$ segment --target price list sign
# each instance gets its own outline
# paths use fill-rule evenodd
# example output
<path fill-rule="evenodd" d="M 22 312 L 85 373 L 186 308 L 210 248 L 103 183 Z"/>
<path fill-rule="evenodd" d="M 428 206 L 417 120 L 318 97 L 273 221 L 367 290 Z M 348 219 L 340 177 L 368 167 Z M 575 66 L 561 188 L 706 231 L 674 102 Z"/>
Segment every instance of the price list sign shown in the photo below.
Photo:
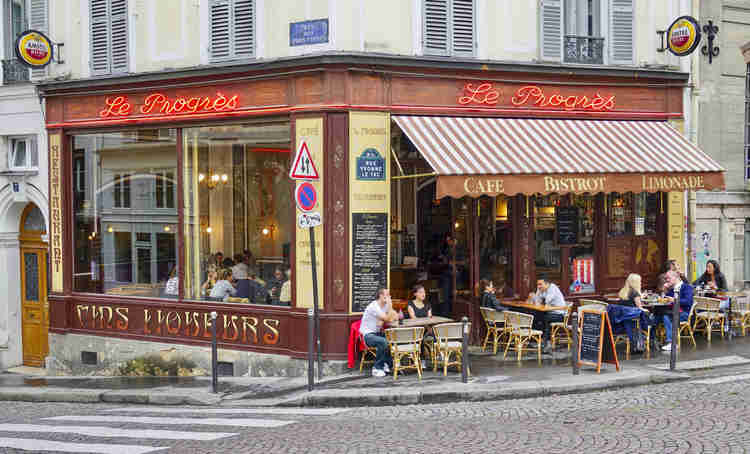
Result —
<path fill-rule="evenodd" d="M 369 303 L 375 299 L 378 288 L 387 286 L 388 246 L 387 213 L 352 213 L 352 255 L 353 259 L 352 266 L 352 312 L 362 312 Z"/>

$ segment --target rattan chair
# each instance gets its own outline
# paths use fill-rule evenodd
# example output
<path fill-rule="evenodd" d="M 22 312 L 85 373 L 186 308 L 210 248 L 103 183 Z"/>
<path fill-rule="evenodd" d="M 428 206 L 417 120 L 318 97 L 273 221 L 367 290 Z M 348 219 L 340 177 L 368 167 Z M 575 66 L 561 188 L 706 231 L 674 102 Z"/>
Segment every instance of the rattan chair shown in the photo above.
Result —
<path fill-rule="evenodd" d="M 360 369 L 360 373 L 361 373 L 365 364 L 374 364 L 375 359 L 377 355 L 377 348 L 367 345 L 361 333 L 359 334 L 361 341 L 361 343 L 367 347 L 361 352 Z M 368 356 L 372 357 L 371 359 L 367 360 Z"/>
<path fill-rule="evenodd" d="M 506 337 L 506 343 L 509 335 L 506 330 L 504 317 L 502 312 L 499 312 L 494 309 L 485 307 L 480 308 L 487 332 L 482 347 L 482 351 L 485 351 L 488 342 L 492 335 L 493 343 L 493 354 L 497 354 L 498 344 L 499 342 L 502 346 L 502 339 Z"/>
<path fill-rule="evenodd" d="M 438 362 L 442 360 L 444 373 L 447 377 L 447 370 L 449 366 L 456 366 L 461 372 L 462 360 L 463 323 L 456 322 L 454 323 L 447 323 L 435 325 L 433 331 L 435 338 L 435 361 L 433 361 L 433 371 L 437 372 Z M 470 331 L 470 323 L 468 323 L 466 328 Z M 467 373 L 471 373 L 467 367 Z M 453 355 L 453 361 L 450 360 Z"/>
<path fill-rule="evenodd" d="M 698 303 L 694 302 L 689 313 L 687 321 L 680 321 L 680 325 L 679 325 L 677 342 L 679 348 L 681 345 L 681 338 L 688 338 L 692 341 L 694 348 L 698 346 L 697 345 L 694 336 L 694 327 L 695 323 L 693 321 L 695 318 Z M 671 317 L 671 312 L 669 312 L 669 316 Z M 687 332 L 687 335 L 682 333 Z M 695 297 L 696 299 L 702 297 Z M 666 336 L 666 329 L 665 334 Z"/>
<path fill-rule="evenodd" d="M 526 350 L 530 350 L 527 346 L 531 340 L 536 341 L 537 345 L 536 349 L 539 362 L 541 359 L 542 331 L 533 329 L 533 315 L 510 311 L 503 312 L 505 319 L 505 325 L 509 330 L 510 337 L 504 352 L 504 358 L 506 358 L 508 350 L 513 345 L 517 354 L 518 361 L 522 360 L 522 353 Z"/>
<path fill-rule="evenodd" d="M 746 331 L 750 326 L 750 302 L 747 297 L 737 298 L 732 300 L 732 309 L 731 313 L 733 321 L 737 322 L 742 331 L 742 335 L 746 336 Z"/>
<path fill-rule="evenodd" d="M 550 325 L 550 340 L 552 349 L 555 349 L 559 337 L 559 341 L 563 341 L 567 344 L 568 352 L 571 348 L 572 342 L 571 332 L 568 326 L 569 324 L 569 318 L 572 310 L 572 306 L 570 304 L 562 322 L 552 322 Z"/>
<path fill-rule="evenodd" d="M 694 297 L 694 303 L 691 311 L 695 316 L 695 320 L 692 326 L 692 332 L 703 332 L 707 337 L 708 342 L 711 342 L 712 332 L 717 330 L 716 325 L 718 325 L 718 330 L 721 334 L 722 338 L 724 337 L 724 326 L 726 319 L 725 314 L 720 311 L 721 300 L 717 298 L 701 297 Z"/>
<path fill-rule="evenodd" d="M 424 327 L 411 327 L 407 328 L 393 328 L 385 330 L 385 336 L 390 348 L 391 355 L 393 360 L 393 372 L 394 380 L 397 379 L 399 371 L 410 369 L 416 369 L 420 380 L 422 377 L 422 372 L 420 355 L 422 338 L 424 334 Z M 411 364 L 401 364 L 403 358 L 409 358 Z"/>

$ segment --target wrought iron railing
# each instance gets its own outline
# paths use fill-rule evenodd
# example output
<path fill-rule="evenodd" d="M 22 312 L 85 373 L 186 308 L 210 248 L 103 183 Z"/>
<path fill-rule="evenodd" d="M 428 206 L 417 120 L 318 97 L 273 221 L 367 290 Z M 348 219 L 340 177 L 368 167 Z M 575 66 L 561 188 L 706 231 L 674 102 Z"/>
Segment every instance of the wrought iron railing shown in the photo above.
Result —
<path fill-rule="evenodd" d="M 2 60 L 3 82 L 5 84 L 21 83 L 30 81 L 30 69 L 16 60 Z"/>
<path fill-rule="evenodd" d="M 604 38 L 586 36 L 564 35 L 564 62 L 569 63 L 596 64 L 603 64 Z"/>

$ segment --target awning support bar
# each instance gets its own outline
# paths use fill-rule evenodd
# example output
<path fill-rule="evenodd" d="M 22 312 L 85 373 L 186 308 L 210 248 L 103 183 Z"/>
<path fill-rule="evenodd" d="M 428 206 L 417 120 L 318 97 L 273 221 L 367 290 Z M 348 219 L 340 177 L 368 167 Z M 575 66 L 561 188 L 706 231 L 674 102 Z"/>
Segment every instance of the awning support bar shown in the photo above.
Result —
<path fill-rule="evenodd" d="M 404 176 L 404 172 L 397 155 L 393 149 L 391 147 L 391 152 L 392 156 L 396 163 L 399 170 L 400 176 Z"/>
<path fill-rule="evenodd" d="M 438 175 L 434 172 L 429 172 L 431 173 L 422 173 L 410 175 L 405 175 L 395 176 L 391 177 L 392 180 L 396 180 L 414 178 L 429 177 Z"/>

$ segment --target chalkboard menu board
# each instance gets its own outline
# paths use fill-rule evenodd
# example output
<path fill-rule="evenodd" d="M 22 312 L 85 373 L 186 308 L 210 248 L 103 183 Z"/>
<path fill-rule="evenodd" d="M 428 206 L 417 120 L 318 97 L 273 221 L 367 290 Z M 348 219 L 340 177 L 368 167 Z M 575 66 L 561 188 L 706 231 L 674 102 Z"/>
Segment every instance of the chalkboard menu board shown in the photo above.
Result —
<path fill-rule="evenodd" d="M 388 217 L 387 213 L 352 213 L 352 312 L 362 312 L 369 303 L 375 299 L 378 288 L 387 286 L 388 248 Z"/>
<path fill-rule="evenodd" d="M 556 207 L 556 228 L 558 239 L 558 244 L 565 245 L 576 244 L 578 241 L 578 230 L 579 224 L 577 207 Z"/>
<path fill-rule="evenodd" d="M 581 335 L 579 339 L 579 363 L 595 366 L 598 374 L 600 371 L 602 363 L 610 363 L 615 365 L 618 372 L 619 370 L 619 362 L 617 358 L 612 331 L 607 312 L 598 308 L 596 309 L 584 309 L 581 311 L 582 321 Z"/>

